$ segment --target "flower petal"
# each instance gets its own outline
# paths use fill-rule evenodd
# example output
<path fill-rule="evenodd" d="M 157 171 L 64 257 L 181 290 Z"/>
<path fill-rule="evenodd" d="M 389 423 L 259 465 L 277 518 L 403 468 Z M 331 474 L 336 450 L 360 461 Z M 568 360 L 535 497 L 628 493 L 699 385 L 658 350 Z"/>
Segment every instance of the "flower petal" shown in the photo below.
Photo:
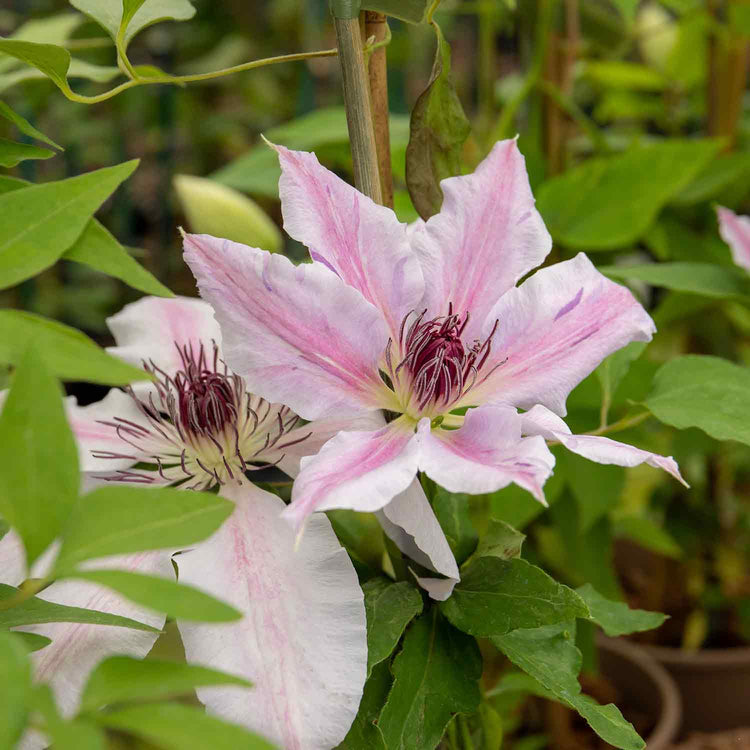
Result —
<path fill-rule="evenodd" d="M 254 688 L 198 688 L 198 696 L 212 712 L 255 730 L 289 750 L 327 750 L 343 740 L 357 712 L 366 675 L 366 623 L 363 596 L 352 564 L 323 513 L 312 518 L 296 551 L 294 530 L 279 515 L 285 504 L 277 497 L 249 484 L 238 488 L 226 486 L 221 493 L 238 503 L 234 513 L 213 536 L 192 551 L 176 556 L 181 580 L 209 591 L 216 592 L 245 614 L 241 622 L 219 625 L 178 622 L 188 660 L 238 674 L 254 682 Z"/>
<path fill-rule="evenodd" d="M 315 154 L 274 146 L 279 155 L 282 171 L 279 187 L 285 230 L 293 237 L 307 246 L 314 261 L 322 262 L 340 276 L 342 280 L 362 293 L 365 298 L 382 311 L 394 338 L 404 316 L 418 305 L 424 291 L 424 282 L 420 265 L 407 240 L 406 225 L 400 223 L 392 210 L 377 204 L 319 164 Z"/>
<path fill-rule="evenodd" d="M 486 323 L 485 336 L 489 334 L 496 321 L 500 323 L 493 340 L 491 356 L 484 365 L 483 372 L 496 368 L 483 384 L 470 391 L 469 398 L 473 404 L 488 400 L 528 409 L 540 402 L 560 415 L 566 414 L 565 402 L 570 391 L 607 356 L 632 341 L 649 341 L 655 329 L 653 321 L 627 289 L 605 278 L 581 252 L 574 258 L 540 270 L 520 286 L 507 292 L 493 310 Z"/>
<path fill-rule="evenodd" d="M 484 406 L 467 412 L 463 426 L 456 430 L 431 429 L 429 419 L 421 420 L 418 431 L 421 447 L 419 468 L 448 491 L 475 494 L 494 492 L 514 482 L 530 492 L 541 502 L 545 503 L 542 487 L 547 478 L 551 475 L 555 460 L 541 437 L 521 438 L 521 420 L 515 409 L 503 406 Z"/>
<path fill-rule="evenodd" d="M 0 540 L 0 583 L 13 586 L 18 586 L 27 578 L 25 552 L 22 541 L 16 532 L 11 528 Z"/>
<path fill-rule="evenodd" d="M 381 508 L 409 486 L 416 476 L 418 460 L 418 448 L 412 427 L 399 419 L 376 431 L 341 432 L 326 443 L 317 455 L 303 458 L 301 462 L 301 470 L 293 486 L 291 504 L 283 513 L 299 528 L 312 512 L 337 508 L 347 508 L 360 511 L 373 512 Z"/>
<path fill-rule="evenodd" d="M 534 204 L 523 157 L 519 151 L 515 140 L 499 141 L 473 174 L 445 179 L 441 183 L 444 199 L 440 213 L 430 218 L 423 227 L 415 226 L 411 231 L 412 242 L 422 264 L 426 289 L 424 305 L 431 315 L 445 315 L 450 301 L 456 313 L 469 312 L 471 316 L 465 332 L 466 340 L 477 338 L 488 314 L 499 298 L 523 276 L 542 262 L 551 249 L 552 241 Z"/>
<path fill-rule="evenodd" d="M 417 580 L 433 599 L 443 601 L 449 597 L 453 589 L 460 579 L 457 563 L 440 525 L 418 480 L 416 478 L 408 488 L 397 496 L 377 514 L 384 531 L 403 553 L 424 567 L 445 576 L 445 578 L 417 577 Z"/>
<path fill-rule="evenodd" d="M 379 406 L 378 396 L 385 388 L 378 374 L 378 364 L 388 340 L 388 330 L 380 312 L 322 264 L 303 264 L 296 267 L 285 257 L 205 235 L 185 235 L 185 258 L 196 277 L 203 297 L 213 305 L 223 333 L 223 352 L 229 366 L 246 380 L 249 390 L 273 402 L 284 403 L 305 419 L 358 414 Z"/>
<path fill-rule="evenodd" d="M 750 271 L 750 216 L 739 216 L 727 208 L 717 206 L 717 212 L 719 224 L 719 231 L 723 240 L 729 245 L 735 264 Z"/>
<path fill-rule="evenodd" d="M 116 347 L 110 347 L 107 351 L 136 366 L 153 361 L 160 368 L 171 375 L 181 368 L 181 360 L 176 346 L 192 346 L 197 350 L 200 346 L 211 347 L 211 341 L 221 344 L 221 333 L 210 305 L 203 300 L 185 297 L 165 298 L 149 296 L 127 305 L 118 313 L 107 319 L 107 323 L 117 343 Z"/>
<path fill-rule="evenodd" d="M 671 456 L 667 457 L 645 451 L 632 446 L 618 442 L 602 436 L 580 435 L 573 435 L 561 418 L 543 406 L 537 405 L 522 415 L 522 430 L 525 435 L 541 435 L 546 439 L 560 442 L 569 450 L 597 463 L 631 467 L 645 463 L 668 472 L 684 485 L 688 486 L 680 473 L 677 463 Z"/>
<path fill-rule="evenodd" d="M 159 634 L 121 627 L 72 623 L 50 623 L 17 628 L 23 631 L 36 633 L 52 639 L 51 644 L 32 655 L 36 680 L 50 683 L 61 711 L 66 715 L 72 714 L 77 706 L 80 693 L 91 670 L 102 659 L 114 654 L 125 654 L 137 657 L 146 656 Z M 102 586 L 75 580 L 64 580 L 53 584 L 37 595 L 42 599 L 64 605 L 93 609 L 131 618 L 157 628 L 164 627 L 165 616 L 135 604 Z M 160 551 L 113 557 L 91 564 L 92 568 L 114 568 L 175 578 L 168 552 Z"/>

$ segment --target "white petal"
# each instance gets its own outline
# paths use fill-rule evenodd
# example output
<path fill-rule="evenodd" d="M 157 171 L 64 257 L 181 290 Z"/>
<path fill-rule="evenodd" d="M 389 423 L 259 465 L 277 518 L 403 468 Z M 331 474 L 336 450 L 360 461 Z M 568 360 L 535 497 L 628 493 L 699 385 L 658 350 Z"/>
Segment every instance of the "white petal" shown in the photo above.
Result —
<path fill-rule="evenodd" d="M 310 520 L 297 550 L 292 526 L 278 516 L 285 506 L 279 498 L 248 484 L 238 488 L 226 486 L 221 493 L 238 503 L 235 512 L 211 538 L 192 551 L 176 557 L 182 580 L 219 595 L 245 614 L 241 622 L 219 625 L 178 622 L 188 660 L 244 676 L 255 683 L 252 690 L 233 688 L 200 688 L 197 693 L 210 711 L 259 732 L 289 750 L 328 750 L 338 744 L 345 736 L 357 712 L 366 675 L 366 622 L 362 592 L 347 553 L 339 544 L 325 515 L 316 513 Z"/>

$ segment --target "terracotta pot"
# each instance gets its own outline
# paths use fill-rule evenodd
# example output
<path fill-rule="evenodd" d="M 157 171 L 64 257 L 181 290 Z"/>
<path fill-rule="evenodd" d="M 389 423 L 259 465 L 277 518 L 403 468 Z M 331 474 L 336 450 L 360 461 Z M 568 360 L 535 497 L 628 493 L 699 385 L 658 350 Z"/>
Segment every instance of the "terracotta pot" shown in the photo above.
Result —
<path fill-rule="evenodd" d="M 683 732 L 723 730 L 750 726 L 750 646 L 724 649 L 709 649 L 692 652 L 670 647 L 645 645 L 640 647 L 665 667 L 677 683 L 682 697 L 683 711 Z"/>
<path fill-rule="evenodd" d="M 666 670 L 638 645 L 619 639 L 612 639 L 601 636 L 598 640 L 600 672 L 613 683 L 622 697 L 623 703 L 648 715 L 653 716 L 656 722 L 652 731 L 646 739 L 648 750 L 667 750 L 676 738 L 680 729 L 682 710 L 679 691 L 675 683 Z"/>

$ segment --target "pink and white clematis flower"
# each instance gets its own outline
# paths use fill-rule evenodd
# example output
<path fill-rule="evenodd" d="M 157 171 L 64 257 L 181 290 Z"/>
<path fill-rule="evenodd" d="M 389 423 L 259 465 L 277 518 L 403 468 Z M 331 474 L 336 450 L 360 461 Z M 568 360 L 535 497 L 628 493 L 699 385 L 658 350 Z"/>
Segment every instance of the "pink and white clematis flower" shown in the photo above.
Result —
<path fill-rule="evenodd" d="M 741 216 L 722 206 L 716 206 L 720 236 L 729 245 L 734 263 L 750 272 L 750 216 Z"/>
<path fill-rule="evenodd" d="M 408 227 L 319 164 L 314 154 L 277 147 L 282 167 L 280 194 L 286 232 L 308 246 L 313 263 L 295 266 L 285 257 L 205 235 L 186 235 L 183 247 L 202 294 L 213 306 L 222 330 L 226 360 L 255 393 L 286 404 L 306 420 L 336 415 L 379 414 L 378 430 L 345 429 L 326 443 L 317 455 L 303 458 L 286 514 L 299 528 L 312 511 L 334 508 L 381 511 L 421 547 L 413 532 L 422 509 L 399 500 L 421 470 L 452 492 L 487 493 L 515 482 L 544 502 L 542 486 L 555 465 L 544 438 L 556 440 L 595 461 L 629 466 L 647 461 L 681 478 L 675 461 L 600 437 L 573 438 L 562 421 L 568 393 L 608 355 L 632 341 L 650 341 L 654 323 L 628 290 L 606 279 L 583 254 L 539 271 L 517 288 L 515 284 L 546 258 L 552 241 L 535 207 L 523 160 L 514 140 L 499 142 L 473 174 L 443 180 L 444 203 L 440 214 Z"/>
<path fill-rule="evenodd" d="M 323 513 L 313 519 L 308 533 L 296 548 L 294 531 L 281 517 L 285 502 L 246 479 L 246 472 L 277 463 L 295 471 L 306 437 L 313 451 L 342 425 L 333 421 L 299 429 L 296 414 L 249 393 L 243 380 L 223 365 L 220 332 L 209 305 L 201 300 L 145 298 L 127 307 L 108 321 L 118 345 L 109 351 L 155 374 L 156 382 L 143 382 L 125 392 L 114 389 L 100 402 L 82 407 L 68 403 L 68 414 L 79 445 L 81 467 L 91 480 L 204 489 L 218 486 L 221 495 L 236 504 L 233 514 L 212 537 L 175 557 L 180 579 L 229 602 L 244 615 L 237 623 L 211 624 L 177 621 L 188 660 L 247 677 L 255 688 L 200 688 L 197 695 L 213 713 L 252 729 L 289 750 L 327 750 L 343 740 L 357 712 L 366 675 L 367 649 L 363 594 L 352 564 Z M 102 626 L 79 626 L 75 633 L 61 635 L 43 651 L 57 659 L 75 645 L 96 644 Z M 73 661 L 57 676 L 64 699 L 74 705 L 91 661 L 82 667 Z M 147 654 L 154 638 L 131 650 L 118 632 L 97 652 Z M 77 582 L 52 585 L 66 587 L 54 600 L 65 604 L 79 595 Z M 160 560 L 171 569 L 169 552 Z M 139 559 L 133 558 L 131 568 L 138 568 Z"/>

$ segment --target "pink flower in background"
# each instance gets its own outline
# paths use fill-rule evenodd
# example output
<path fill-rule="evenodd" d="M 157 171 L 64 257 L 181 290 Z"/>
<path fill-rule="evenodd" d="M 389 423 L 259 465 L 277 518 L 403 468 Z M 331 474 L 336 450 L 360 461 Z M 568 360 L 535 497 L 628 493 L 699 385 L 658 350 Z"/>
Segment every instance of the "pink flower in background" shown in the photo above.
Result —
<path fill-rule="evenodd" d="M 303 450 L 314 451 L 343 425 L 324 421 L 301 428 L 290 410 L 250 394 L 243 380 L 223 365 L 220 332 L 208 303 L 189 298 L 165 299 L 149 297 L 132 304 L 108 320 L 118 345 L 109 351 L 157 376 L 156 382 L 141 382 L 126 393 L 114 388 L 102 401 L 82 408 L 69 399 L 67 408 L 87 480 L 202 489 L 218 485 L 220 494 L 235 503 L 235 511 L 212 537 L 175 557 L 181 580 L 229 602 L 244 615 L 240 621 L 224 624 L 177 621 L 188 660 L 241 675 L 254 682 L 254 688 L 198 688 L 198 696 L 213 713 L 246 726 L 291 750 L 332 748 L 344 738 L 358 710 L 366 674 L 367 653 L 364 599 L 353 565 L 324 514 L 317 514 L 303 540 L 295 547 L 295 532 L 281 517 L 285 502 L 246 480 L 245 472 L 277 464 L 294 474 Z M 51 624 L 33 628 L 54 641 L 36 654 L 38 676 L 50 680 L 62 706 L 73 711 L 89 670 L 103 657 L 118 652 L 144 657 L 155 641 L 155 634 L 94 625 Z M 165 617 L 137 608 L 98 586 L 63 580 L 39 594 L 55 602 L 110 611 L 162 627 Z M 24 579 L 22 547 L 12 532 L 0 541 L 0 581 L 16 586 Z M 120 567 L 172 576 L 171 551 L 127 556 Z"/>
<path fill-rule="evenodd" d="M 739 216 L 729 209 L 717 205 L 717 213 L 719 224 L 719 231 L 723 240 L 729 245 L 734 263 L 750 272 L 750 216 Z"/>
<path fill-rule="evenodd" d="M 499 142 L 473 174 L 443 180 L 443 210 L 428 221 L 405 227 L 389 209 L 377 205 L 320 165 L 313 154 L 277 147 L 282 167 L 280 190 L 285 230 L 308 247 L 313 262 L 295 267 L 287 258 L 207 235 L 186 235 L 185 256 L 195 275 L 202 295 L 213 307 L 222 330 L 225 358 L 251 390 L 272 401 L 284 403 L 305 419 L 356 417 L 377 419 L 377 429 L 347 428 L 328 441 L 316 455 L 303 458 L 286 514 L 299 528 L 312 512 L 338 507 L 381 512 L 387 532 L 430 556 L 445 541 L 439 533 L 419 539 L 420 519 L 432 514 L 415 480 L 419 469 L 450 491 L 486 494 L 514 482 L 544 501 L 542 488 L 555 463 L 544 439 L 557 440 L 592 460 L 629 466 L 646 461 L 680 477 L 676 462 L 605 438 L 571 435 L 562 420 L 568 393 L 608 355 L 632 341 L 649 341 L 654 323 L 628 290 L 601 276 L 585 255 L 539 270 L 519 287 L 514 285 L 546 258 L 552 242 L 534 205 L 523 160 L 514 140 Z M 453 587 L 450 581 L 432 594 L 443 599 Z"/>

